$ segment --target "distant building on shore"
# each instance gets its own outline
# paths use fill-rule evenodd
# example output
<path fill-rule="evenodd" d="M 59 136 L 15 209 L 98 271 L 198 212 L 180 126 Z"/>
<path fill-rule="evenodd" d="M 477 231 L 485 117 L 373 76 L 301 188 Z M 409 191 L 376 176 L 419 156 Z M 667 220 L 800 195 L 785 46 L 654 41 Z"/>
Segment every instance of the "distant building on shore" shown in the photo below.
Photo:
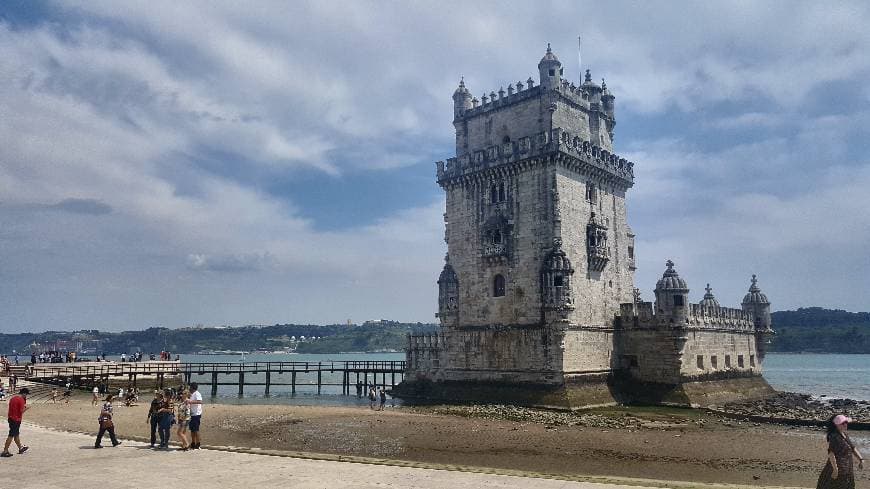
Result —
<path fill-rule="evenodd" d="M 540 78 L 517 82 L 474 98 L 462 79 L 453 95 L 456 156 L 437 164 L 437 181 L 446 193 L 445 237 L 449 249 L 438 281 L 440 330 L 434 334 L 409 336 L 406 379 L 394 392 L 399 396 L 449 400 L 480 400 L 569 408 L 629 401 L 691 405 L 705 405 L 772 394 L 772 390 L 762 377 L 762 364 L 770 330 L 770 305 L 754 277 L 741 308 L 721 307 L 708 286 L 702 302 L 690 303 L 688 285 L 668 259 L 653 302 L 644 302 L 634 284 L 635 236 L 627 222 L 626 195 L 634 183 L 634 164 L 614 154 L 615 98 L 604 83 L 593 83 L 589 69 L 579 87 L 565 79 L 560 61 L 549 47 L 538 65 Z"/>

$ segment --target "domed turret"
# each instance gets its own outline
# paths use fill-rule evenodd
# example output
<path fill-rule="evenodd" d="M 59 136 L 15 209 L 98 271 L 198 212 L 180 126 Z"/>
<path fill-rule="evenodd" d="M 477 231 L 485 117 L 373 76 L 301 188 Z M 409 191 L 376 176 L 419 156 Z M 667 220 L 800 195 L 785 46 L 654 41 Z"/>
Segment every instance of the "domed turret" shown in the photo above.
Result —
<path fill-rule="evenodd" d="M 465 111 L 472 108 L 472 96 L 470 92 L 466 87 L 464 81 L 464 77 L 462 77 L 458 86 L 453 95 L 454 105 L 454 117 L 457 118 L 463 115 Z"/>
<path fill-rule="evenodd" d="M 655 291 L 656 301 L 656 308 L 662 319 L 671 324 L 679 325 L 686 322 L 689 289 L 685 280 L 681 278 L 674 268 L 674 264 L 670 259 L 666 263 L 666 269 L 661 279 L 657 282 Z"/>
<path fill-rule="evenodd" d="M 765 304 L 769 305 L 769 302 L 766 296 L 757 285 L 757 280 L 756 275 L 752 274 L 751 285 L 748 292 L 744 297 L 742 303 L 745 304 Z"/>
<path fill-rule="evenodd" d="M 751 285 L 748 292 L 744 297 L 742 303 L 742 307 L 744 311 L 750 312 L 753 316 L 756 329 L 762 331 L 771 331 L 770 303 L 766 295 L 762 292 L 757 283 L 756 275 L 752 274 Z"/>
<path fill-rule="evenodd" d="M 562 65 L 557 56 L 552 52 L 549 42 L 546 53 L 538 64 L 540 79 L 540 85 L 546 90 L 559 87 L 561 84 L 561 77 L 563 73 Z"/>
<path fill-rule="evenodd" d="M 720 306 L 717 300 L 712 293 L 712 290 L 709 283 L 708 283 L 705 289 L 706 292 L 702 300 L 699 305 L 703 307 L 712 308 L 719 308 Z"/>

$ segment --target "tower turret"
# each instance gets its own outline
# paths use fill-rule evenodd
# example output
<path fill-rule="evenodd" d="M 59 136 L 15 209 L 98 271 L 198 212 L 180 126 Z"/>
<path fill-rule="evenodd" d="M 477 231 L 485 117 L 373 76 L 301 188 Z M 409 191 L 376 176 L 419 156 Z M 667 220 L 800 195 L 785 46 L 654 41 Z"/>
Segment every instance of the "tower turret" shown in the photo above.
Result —
<path fill-rule="evenodd" d="M 674 326 L 685 325 L 688 314 L 688 297 L 689 289 L 685 280 L 680 277 L 674 268 L 674 264 L 670 259 L 666 263 L 666 270 L 663 274 L 662 278 L 657 282 L 655 290 L 656 304 L 656 308 L 657 314 L 661 316 L 664 321 Z"/>
<path fill-rule="evenodd" d="M 606 82 L 602 78 L 601 93 L 601 107 L 609 119 L 614 119 L 614 106 L 615 96 L 611 94 L 607 88 Z"/>
<path fill-rule="evenodd" d="M 702 301 L 698 304 L 702 307 L 711 308 L 719 308 L 720 304 L 712 293 L 712 289 L 708 283 L 705 289 L 705 294 Z"/>
<path fill-rule="evenodd" d="M 540 85 L 547 90 L 561 86 L 561 78 L 563 74 L 562 64 L 557 57 L 552 51 L 549 42 L 548 44 L 547 51 L 541 60 L 538 65 L 540 78 Z"/>
<path fill-rule="evenodd" d="M 463 77 L 453 95 L 454 105 L 454 118 L 458 118 L 462 116 L 466 110 L 472 109 L 472 96 L 469 90 L 466 88 Z"/>
<path fill-rule="evenodd" d="M 752 274 L 751 285 L 748 292 L 744 297 L 742 303 L 742 307 L 744 311 L 750 312 L 753 316 L 756 330 L 763 331 L 770 331 L 771 327 L 770 304 L 767 297 L 758 286 L 756 275 Z"/>

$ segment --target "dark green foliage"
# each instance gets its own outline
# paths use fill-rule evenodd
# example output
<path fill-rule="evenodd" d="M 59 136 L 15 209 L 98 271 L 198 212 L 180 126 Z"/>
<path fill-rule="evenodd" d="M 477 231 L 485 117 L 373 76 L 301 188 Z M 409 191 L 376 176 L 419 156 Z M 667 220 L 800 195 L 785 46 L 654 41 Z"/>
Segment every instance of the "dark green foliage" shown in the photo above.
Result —
<path fill-rule="evenodd" d="M 249 326 L 230 328 L 150 328 L 145 330 L 114 333 L 94 331 L 0 334 L 0 352 L 8 353 L 14 350 L 29 355 L 31 343 L 50 344 L 58 340 L 77 341 L 99 339 L 102 345 L 98 353 L 115 354 L 141 351 L 146 354 L 165 350 L 174 353 L 194 353 L 205 350 L 253 351 L 258 349 L 277 350 L 292 346 L 291 337 L 302 338 L 321 337 L 319 341 L 298 343 L 298 352 L 303 353 L 334 353 L 352 351 L 402 350 L 406 343 L 406 335 L 410 332 L 433 330 L 435 326 L 430 324 L 414 323 L 384 322 L 361 326 L 333 325 L 299 325 Z"/>
<path fill-rule="evenodd" d="M 870 313 L 866 312 L 854 313 L 841 310 L 832 310 L 814 307 L 812 308 L 801 308 L 795 311 L 781 311 L 772 313 L 772 326 L 777 333 L 772 339 L 769 351 L 782 352 L 852 353 L 870 353 Z"/>

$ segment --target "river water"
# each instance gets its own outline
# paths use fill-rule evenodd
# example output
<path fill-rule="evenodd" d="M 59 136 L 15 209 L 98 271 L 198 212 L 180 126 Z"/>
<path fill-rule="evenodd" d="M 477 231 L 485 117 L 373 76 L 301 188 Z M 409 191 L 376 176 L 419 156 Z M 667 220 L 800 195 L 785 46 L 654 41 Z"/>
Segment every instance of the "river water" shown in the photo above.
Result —
<path fill-rule="evenodd" d="M 818 397 L 845 398 L 870 400 L 870 355 L 802 354 L 769 353 L 764 362 L 764 376 L 773 387 L 779 390 L 806 393 Z M 318 397 L 316 388 L 316 374 L 298 374 L 296 394 L 292 396 L 290 386 L 272 386 L 270 396 L 266 397 L 262 386 L 246 386 L 244 397 L 239 398 L 237 385 L 219 386 L 218 395 L 221 403 L 260 403 L 329 404 L 354 405 L 368 403 L 365 399 L 359 400 L 354 396 L 341 396 L 341 385 L 324 385 Z M 347 354 L 264 354 L 232 355 L 181 355 L 182 361 L 197 362 L 238 362 L 242 361 L 275 362 L 380 361 L 404 361 L 404 353 L 351 353 Z M 342 375 L 324 373 L 323 383 L 340 384 Z M 264 374 L 257 376 L 247 375 L 246 382 L 265 382 Z M 290 382 L 288 373 L 282 376 L 273 375 L 272 382 Z M 236 377 L 221 375 L 220 382 L 233 382 Z M 206 383 L 211 379 L 204 376 L 200 380 Z M 202 390 L 208 395 L 208 387 L 204 386 Z"/>

